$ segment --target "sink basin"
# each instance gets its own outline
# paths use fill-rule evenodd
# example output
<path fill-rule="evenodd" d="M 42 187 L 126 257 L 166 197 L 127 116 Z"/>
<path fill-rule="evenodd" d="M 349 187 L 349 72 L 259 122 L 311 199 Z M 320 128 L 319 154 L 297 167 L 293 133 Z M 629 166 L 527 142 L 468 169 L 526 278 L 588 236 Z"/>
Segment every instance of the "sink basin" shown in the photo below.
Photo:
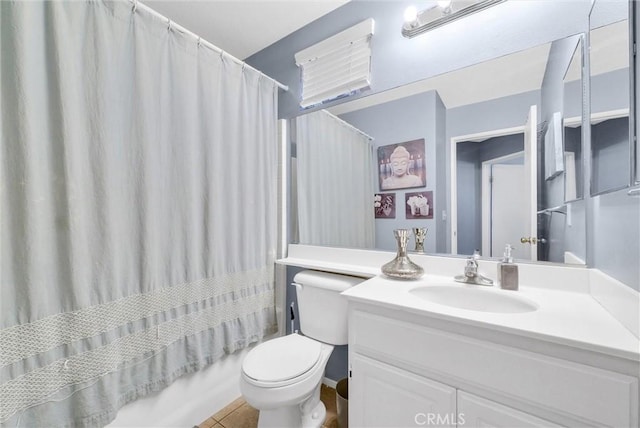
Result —
<path fill-rule="evenodd" d="M 524 313 L 538 310 L 538 305 L 529 299 L 516 295 L 517 291 L 501 291 L 490 289 L 462 287 L 451 285 L 434 285 L 430 286 L 424 286 L 411 289 L 409 293 L 421 299 L 438 304 L 461 309 L 483 312 L 504 313 Z"/>

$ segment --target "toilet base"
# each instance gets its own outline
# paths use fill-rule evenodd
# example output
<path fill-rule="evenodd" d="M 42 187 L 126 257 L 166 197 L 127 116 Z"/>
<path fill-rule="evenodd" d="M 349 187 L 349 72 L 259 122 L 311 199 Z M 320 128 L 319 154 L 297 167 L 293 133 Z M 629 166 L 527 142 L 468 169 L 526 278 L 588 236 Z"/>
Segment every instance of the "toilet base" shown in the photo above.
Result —
<path fill-rule="evenodd" d="M 299 428 L 320 428 L 326 418 L 326 409 L 320 398 L 320 383 L 308 399 L 299 404 L 266 410 L 259 410 L 258 428 L 280 428 L 284 427 Z"/>
<path fill-rule="evenodd" d="M 326 418 L 326 408 L 323 402 L 319 402 L 313 410 L 313 411 L 307 414 L 303 415 L 302 420 L 302 428 L 320 428 L 324 422 Z"/>

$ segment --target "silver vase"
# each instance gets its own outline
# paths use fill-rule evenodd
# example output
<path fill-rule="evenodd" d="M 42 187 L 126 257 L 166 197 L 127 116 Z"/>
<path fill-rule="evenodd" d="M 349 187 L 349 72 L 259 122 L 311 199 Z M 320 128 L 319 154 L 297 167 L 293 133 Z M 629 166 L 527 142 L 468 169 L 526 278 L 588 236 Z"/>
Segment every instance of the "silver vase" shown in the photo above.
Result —
<path fill-rule="evenodd" d="M 382 266 L 381 271 L 387 276 L 398 279 L 416 279 L 421 277 L 424 273 L 423 268 L 411 261 L 407 254 L 407 249 L 408 241 L 410 236 L 411 230 L 407 229 L 397 229 L 393 231 L 397 242 L 397 254 L 395 259 Z"/>
<path fill-rule="evenodd" d="M 426 238 L 428 228 L 413 228 L 413 232 L 415 241 L 415 247 L 414 251 L 418 253 L 424 253 L 424 242 Z"/>

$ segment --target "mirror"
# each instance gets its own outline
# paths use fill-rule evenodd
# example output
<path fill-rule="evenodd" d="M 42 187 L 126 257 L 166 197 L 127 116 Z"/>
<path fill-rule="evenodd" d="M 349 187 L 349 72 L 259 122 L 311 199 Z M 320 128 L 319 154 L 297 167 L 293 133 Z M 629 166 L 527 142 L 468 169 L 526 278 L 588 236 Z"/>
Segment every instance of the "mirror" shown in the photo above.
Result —
<path fill-rule="evenodd" d="M 531 164 L 535 158 L 543 159 L 537 152 L 538 125 L 543 119 L 544 94 L 551 94 L 544 81 L 548 87 L 561 88 L 552 95 L 562 103 L 562 87 L 567 68 L 576 54 L 581 35 L 576 35 L 431 78 L 373 96 L 342 104 L 328 110 L 334 115 L 373 138 L 375 174 L 373 191 L 380 199 L 379 203 L 393 204 L 393 218 L 383 212 L 375 221 L 375 248 L 392 251 L 396 249 L 392 229 L 422 227 L 428 228 L 425 252 L 470 255 L 477 247 L 485 258 L 501 256 L 506 242 L 518 247 L 515 258 L 529 260 L 550 260 L 538 256 L 538 247 L 548 245 L 548 237 L 538 244 L 538 210 L 546 208 L 543 197 L 545 189 L 538 164 Z M 407 154 L 403 173 L 416 179 L 404 181 L 410 184 L 393 187 L 383 185 L 393 174 L 393 155 L 400 145 Z M 519 170 L 521 185 L 503 190 L 492 189 L 486 185 L 502 170 Z M 497 192 L 506 195 L 504 207 L 487 205 L 486 201 L 495 201 Z M 526 229 L 510 226 L 514 230 L 505 238 L 500 237 L 515 220 L 528 225 Z M 573 44 L 564 57 L 557 59 L 558 45 Z M 530 191 L 523 192 L 525 168 L 535 176 L 528 178 Z M 537 113 L 527 125 L 532 105 Z M 513 203 L 514 194 L 523 197 L 522 203 Z M 528 131 L 530 141 L 525 152 L 525 135 Z M 504 181 L 513 186 L 516 179 L 508 178 Z M 423 201 L 424 215 L 416 204 Z M 564 190 L 564 175 L 558 178 Z M 560 236 L 554 243 L 562 244 L 564 238 Z M 577 111 L 581 111 L 581 101 L 573 100 L 578 103 Z M 313 193 L 306 188 L 297 192 Z M 581 82 L 571 82 L 581 88 Z M 521 244 L 521 238 L 530 240 Z"/>
<path fill-rule="evenodd" d="M 533 164 L 532 151 L 535 151 L 535 142 L 525 140 L 537 139 L 536 133 L 525 133 L 527 125 L 536 127 L 538 106 L 516 105 L 509 108 L 519 108 L 521 112 L 520 126 L 491 130 L 482 133 L 451 138 L 455 147 L 455 161 L 451 162 L 451 181 L 456 196 L 452 201 L 451 214 L 457 221 L 452 231 L 452 252 L 468 255 L 479 249 L 483 257 L 500 257 L 506 244 L 512 245 L 519 259 L 536 260 L 537 256 L 532 257 L 530 240 L 526 241 L 532 233 L 530 222 L 536 223 L 536 217 L 529 214 L 537 210 L 537 177 L 527 175 L 527 171 L 534 173 L 538 170 Z M 532 123 L 527 123 L 530 119 L 525 115 L 529 110 L 532 115 Z M 500 114 L 498 108 L 490 107 L 495 112 Z"/>
<path fill-rule="evenodd" d="M 583 199 L 584 187 L 583 181 L 582 136 L 582 109 L 583 105 L 582 88 L 583 57 L 582 53 L 583 47 L 582 36 L 578 41 L 563 80 L 563 104 L 562 113 L 564 164 L 564 178 L 565 182 L 564 197 L 565 203 Z"/>
<path fill-rule="evenodd" d="M 590 95 L 591 125 L 591 195 L 597 195 L 621 189 L 629 185 L 631 174 L 631 157 L 629 113 L 630 100 L 629 35 L 629 2 L 596 2 L 590 14 Z"/>

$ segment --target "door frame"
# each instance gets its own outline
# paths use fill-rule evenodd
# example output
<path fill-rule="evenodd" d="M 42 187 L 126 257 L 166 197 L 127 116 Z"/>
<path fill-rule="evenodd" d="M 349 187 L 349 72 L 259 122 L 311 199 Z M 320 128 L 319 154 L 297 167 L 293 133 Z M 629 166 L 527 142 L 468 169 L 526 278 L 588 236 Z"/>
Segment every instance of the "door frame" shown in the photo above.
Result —
<path fill-rule="evenodd" d="M 493 130 L 470 134 L 455 136 L 450 138 L 450 150 L 449 181 L 450 185 L 449 192 L 451 196 L 450 203 L 450 227 L 449 227 L 451 247 L 451 254 L 458 254 L 457 235 L 457 144 L 463 142 L 478 140 L 482 141 L 491 138 L 522 133 L 523 135 L 525 130 L 525 125 L 512 127 Z"/>

